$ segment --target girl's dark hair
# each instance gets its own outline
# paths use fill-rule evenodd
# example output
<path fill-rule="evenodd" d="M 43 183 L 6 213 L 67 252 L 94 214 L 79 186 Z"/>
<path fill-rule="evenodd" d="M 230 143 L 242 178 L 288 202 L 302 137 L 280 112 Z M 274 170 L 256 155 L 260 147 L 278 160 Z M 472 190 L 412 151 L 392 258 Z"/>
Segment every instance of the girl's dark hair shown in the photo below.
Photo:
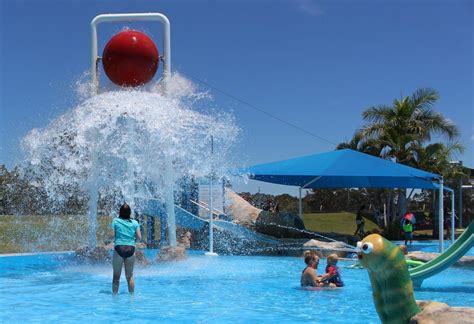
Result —
<path fill-rule="evenodd" d="M 120 207 L 119 216 L 120 218 L 125 219 L 130 219 L 131 211 L 131 209 L 129 205 L 125 203 Z"/>

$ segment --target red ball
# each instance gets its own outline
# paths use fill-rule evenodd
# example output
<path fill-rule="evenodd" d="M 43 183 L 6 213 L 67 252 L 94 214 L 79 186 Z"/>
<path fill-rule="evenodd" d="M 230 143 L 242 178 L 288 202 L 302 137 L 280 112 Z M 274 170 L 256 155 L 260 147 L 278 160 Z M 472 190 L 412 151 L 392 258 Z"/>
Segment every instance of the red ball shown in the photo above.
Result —
<path fill-rule="evenodd" d="M 103 52 L 102 60 L 105 73 L 112 82 L 120 86 L 125 86 L 134 87 L 145 84 L 151 80 L 157 71 L 159 64 L 159 55 L 158 50 L 151 38 L 145 34 L 141 32 L 133 30 L 125 30 L 113 36 L 106 45 Z"/>

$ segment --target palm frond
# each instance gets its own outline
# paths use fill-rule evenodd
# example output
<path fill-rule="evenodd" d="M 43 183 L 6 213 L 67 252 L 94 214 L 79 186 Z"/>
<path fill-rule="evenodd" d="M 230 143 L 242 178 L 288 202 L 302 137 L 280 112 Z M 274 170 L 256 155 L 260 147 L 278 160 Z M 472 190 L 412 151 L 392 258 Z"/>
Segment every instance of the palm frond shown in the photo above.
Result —
<path fill-rule="evenodd" d="M 410 99 L 410 103 L 413 107 L 414 109 L 418 110 L 422 110 L 431 108 L 439 99 L 439 95 L 437 91 L 433 89 L 429 88 L 421 88 L 417 90 L 416 90 L 414 94 L 412 95 Z"/>
<path fill-rule="evenodd" d="M 363 120 L 365 120 L 373 123 L 387 121 L 385 120 L 390 120 L 392 115 L 393 115 L 393 111 L 391 107 L 389 106 L 383 105 L 379 105 L 377 106 L 373 106 L 366 109 L 362 114 Z"/>
<path fill-rule="evenodd" d="M 425 130 L 426 134 L 425 135 L 429 141 L 430 137 L 429 134 L 433 133 L 437 133 L 441 135 L 447 136 L 451 140 L 452 140 L 459 136 L 460 133 L 458 127 L 449 119 L 443 117 L 440 113 L 429 110 L 427 110 L 420 114 L 418 119 L 421 123 L 425 125 Z"/>

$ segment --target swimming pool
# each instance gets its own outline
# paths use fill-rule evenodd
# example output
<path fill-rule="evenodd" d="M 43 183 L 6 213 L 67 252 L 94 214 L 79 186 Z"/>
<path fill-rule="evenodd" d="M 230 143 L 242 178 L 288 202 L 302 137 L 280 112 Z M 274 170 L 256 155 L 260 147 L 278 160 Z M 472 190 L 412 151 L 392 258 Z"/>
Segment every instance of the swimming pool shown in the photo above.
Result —
<path fill-rule="evenodd" d="M 413 243 L 408 245 L 408 252 L 415 251 L 430 252 L 434 252 L 438 253 L 439 249 L 439 244 L 437 240 L 429 240 L 427 241 L 413 241 Z M 451 242 L 449 239 L 448 241 L 444 241 L 444 247 L 445 251 L 451 244 Z M 474 256 L 474 248 L 472 248 L 464 255 L 470 256 Z M 393 241 L 393 243 L 399 245 L 404 244 L 404 241 Z"/>
<path fill-rule="evenodd" d="M 126 291 L 126 284 L 122 278 L 119 295 L 115 297 L 111 295 L 111 264 L 86 265 L 75 262 L 71 254 L 33 255 L 32 256 L 0 257 L 0 319 L 5 322 L 38 322 L 55 321 L 74 322 L 86 320 L 90 322 L 130 321 L 141 322 L 277 322 L 347 322 L 348 317 L 352 323 L 379 323 L 372 301 L 371 289 L 366 270 L 344 269 L 342 275 L 347 286 L 341 289 L 306 291 L 299 288 L 299 277 L 304 265 L 301 258 L 292 257 L 250 256 L 230 256 L 206 257 L 200 252 L 190 251 L 187 260 L 170 263 L 153 264 L 148 267 L 137 267 L 135 271 L 136 279 L 136 293 L 131 297 Z M 448 303 L 453 306 L 474 306 L 474 271 L 457 268 L 452 268 L 425 281 L 421 290 L 415 293 L 417 299 L 432 299 Z M 156 250 L 146 250 L 148 257 L 156 257 Z M 340 267 L 353 263 L 349 261 L 340 261 Z M 319 267 L 321 273 L 327 261 L 323 260 Z"/>

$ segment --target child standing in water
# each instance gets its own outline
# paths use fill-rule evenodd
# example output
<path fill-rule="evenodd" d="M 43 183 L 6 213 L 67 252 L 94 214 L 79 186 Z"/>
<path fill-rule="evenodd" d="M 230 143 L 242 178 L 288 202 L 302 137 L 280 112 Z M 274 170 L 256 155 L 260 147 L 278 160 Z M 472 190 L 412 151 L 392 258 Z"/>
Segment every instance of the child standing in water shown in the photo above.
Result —
<path fill-rule="evenodd" d="M 324 278 L 328 278 L 324 281 L 329 284 L 329 286 L 341 287 L 345 286 L 341 278 L 339 267 L 337 265 L 338 260 L 338 256 L 335 254 L 330 254 L 327 258 L 326 274 L 322 277 Z"/>
<path fill-rule="evenodd" d="M 135 220 L 130 218 L 131 212 L 129 205 L 123 204 L 120 209 L 119 217 L 114 219 L 112 223 L 112 227 L 114 234 L 113 274 L 112 291 L 114 295 L 118 293 L 120 277 L 123 265 L 125 269 L 125 276 L 127 280 L 129 293 L 134 293 L 135 285 L 133 274 L 135 259 L 135 249 L 136 241 L 142 239 L 138 222 Z"/>

